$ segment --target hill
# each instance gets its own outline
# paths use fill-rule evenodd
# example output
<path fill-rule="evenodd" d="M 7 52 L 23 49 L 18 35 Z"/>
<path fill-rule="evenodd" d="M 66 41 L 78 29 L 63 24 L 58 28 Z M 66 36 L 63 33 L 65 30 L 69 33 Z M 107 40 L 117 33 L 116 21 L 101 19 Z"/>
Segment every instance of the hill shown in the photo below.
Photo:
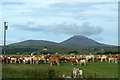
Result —
<path fill-rule="evenodd" d="M 26 46 L 31 47 L 29 46 L 34 47 L 59 47 L 57 46 L 62 47 L 60 46 L 64 47 L 62 46 L 66 47 L 77 48 L 92 47 L 102 47 L 106 46 L 109 47 L 110 45 L 103 44 L 89 38 L 83 36 L 77 35 L 74 36 L 60 43 L 53 42 L 49 41 L 41 40 L 27 40 L 22 42 L 10 44 L 10 46 Z"/>
<path fill-rule="evenodd" d="M 41 47 L 54 46 L 58 46 L 58 43 L 53 42 L 49 41 L 41 40 L 26 40 L 26 41 L 15 43 L 9 45 L 12 46 L 24 46 L 31 47 L 29 46 L 33 47 L 37 47 L 41 46 Z"/>
<path fill-rule="evenodd" d="M 96 41 L 86 37 L 80 35 L 76 35 L 60 43 L 61 45 L 73 47 L 98 47 L 109 46 L 111 45 L 107 45 L 105 44 L 99 43 Z"/>

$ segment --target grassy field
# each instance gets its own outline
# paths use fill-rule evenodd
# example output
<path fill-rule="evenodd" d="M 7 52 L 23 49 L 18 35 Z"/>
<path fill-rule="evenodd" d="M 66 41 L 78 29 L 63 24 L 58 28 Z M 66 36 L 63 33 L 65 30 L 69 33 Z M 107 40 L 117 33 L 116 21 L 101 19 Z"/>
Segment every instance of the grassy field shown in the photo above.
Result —
<path fill-rule="evenodd" d="M 49 66 L 49 64 L 3 64 L 2 67 L 2 77 L 5 78 L 48 78 L 52 77 L 54 78 L 58 78 L 58 76 L 62 76 L 64 74 L 68 76 L 71 76 L 71 72 L 74 67 L 77 67 L 83 70 L 84 76 L 84 78 L 117 78 L 118 76 L 118 64 L 112 63 L 108 64 L 110 63 L 102 62 L 89 62 L 87 66 L 77 65 L 72 65 L 69 63 L 61 63 L 61 65 L 60 66 L 52 65 L 54 66 Z"/>

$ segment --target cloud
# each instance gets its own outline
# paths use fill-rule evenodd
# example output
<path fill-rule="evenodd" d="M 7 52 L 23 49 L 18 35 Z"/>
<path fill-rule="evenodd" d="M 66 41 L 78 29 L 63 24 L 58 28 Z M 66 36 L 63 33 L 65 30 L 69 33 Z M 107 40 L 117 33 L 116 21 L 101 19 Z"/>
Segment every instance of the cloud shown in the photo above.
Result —
<path fill-rule="evenodd" d="M 25 5 L 25 3 L 23 2 L 2 2 L 3 7 L 4 6 L 8 6 L 17 5 Z"/>
<path fill-rule="evenodd" d="M 76 15 L 84 15 L 79 13 L 81 13 L 81 12 L 91 9 L 95 9 L 96 11 L 96 8 L 92 7 L 93 5 L 93 3 L 57 3 L 53 4 L 49 4 L 48 7 L 40 7 L 42 6 L 33 7 L 29 8 L 33 11 L 29 13 L 30 12 L 23 12 L 20 14 L 24 14 L 26 16 L 38 16 L 38 17 L 42 15 L 43 16 L 49 16 L 54 17 L 52 16 L 59 17 L 74 17 L 75 16 L 76 18 Z M 100 3 L 95 3 L 98 4 Z M 54 14 L 55 13 L 57 14 Z"/>
<path fill-rule="evenodd" d="M 44 25 L 42 25 L 36 24 L 32 22 L 28 22 L 27 24 L 23 25 L 18 25 L 14 24 L 16 25 L 11 25 L 11 27 L 14 27 L 18 29 L 24 30 L 37 32 L 41 32 L 46 33 L 47 32 L 48 33 L 57 34 L 72 35 L 83 35 L 88 36 L 95 35 L 99 34 L 103 32 L 103 29 L 101 27 L 95 26 L 91 26 L 89 22 L 85 22 L 80 25 L 78 25 L 75 23 L 69 23 L 65 22 L 58 24 Z"/>
<path fill-rule="evenodd" d="M 19 1 L 24 2 L 48 2 L 46 3 L 55 2 L 118 2 L 120 0 L 2 0 L 5 2 L 21 2 Z"/>
<path fill-rule="evenodd" d="M 105 2 L 72 2 L 56 1 L 48 2 L 44 1 L 36 2 L 31 2 L 27 1 L 29 2 L 3 2 L 4 6 L 3 4 L 3 13 L 5 17 L 4 18 L 10 19 L 14 18 L 23 17 L 27 19 L 28 18 L 35 18 L 33 19 L 39 18 L 39 20 L 42 20 L 46 18 L 46 19 L 50 18 L 55 19 L 55 18 L 64 19 L 85 20 L 94 19 L 95 17 L 100 19 L 105 20 L 105 19 L 110 20 L 111 17 L 113 16 L 113 18 L 111 20 L 113 20 L 114 16 L 118 12 L 113 10 L 116 9 L 115 5 L 116 5 L 115 3 Z M 8 13 L 12 13 L 13 14 L 8 14 Z M 99 16 L 101 17 L 98 17 Z M 107 18 L 104 18 L 105 17 Z"/>
<path fill-rule="evenodd" d="M 32 22 L 28 22 L 27 24 L 23 25 L 11 25 L 11 27 L 14 27 L 21 30 L 34 31 L 45 31 L 43 30 L 47 31 L 43 28 L 45 27 L 41 25 L 38 25 Z"/>
<path fill-rule="evenodd" d="M 113 10 L 117 8 L 116 7 L 112 7 L 116 5 L 115 3 L 105 2 L 93 2 L 95 3 L 90 2 L 86 3 L 88 2 L 77 2 L 79 3 L 73 2 L 69 2 L 67 3 L 61 2 L 59 3 L 53 3 L 49 4 L 45 7 L 40 7 L 43 6 L 35 3 L 30 3 L 32 4 L 27 3 L 27 5 L 31 7 L 28 8 L 27 6 L 23 12 L 23 8 L 21 12 L 17 13 L 19 17 L 20 16 L 21 16 L 33 18 L 39 17 L 40 18 L 47 18 L 45 17 L 50 18 L 48 17 L 53 18 L 53 17 L 60 18 L 64 18 L 68 19 L 69 18 L 77 20 L 86 20 L 91 19 L 95 17 L 102 16 L 98 18 L 105 19 L 109 19 L 107 18 L 100 18 L 103 16 L 110 17 L 112 15 L 116 15 L 114 14 L 118 12 Z"/>
<path fill-rule="evenodd" d="M 89 22 L 85 22 L 81 25 L 78 25 L 74 23 L 67 23 L 69 24 L 65 23 L 59 24 L 57 26 L 58 29 L 56 29 L 56 32 L 63 33 L 63 34 L 76 35 L 81 34 L 82 35 L 89 36 L 99 34 L 104 30 L 100 27 L 95 26 L 91 26 Z"/>

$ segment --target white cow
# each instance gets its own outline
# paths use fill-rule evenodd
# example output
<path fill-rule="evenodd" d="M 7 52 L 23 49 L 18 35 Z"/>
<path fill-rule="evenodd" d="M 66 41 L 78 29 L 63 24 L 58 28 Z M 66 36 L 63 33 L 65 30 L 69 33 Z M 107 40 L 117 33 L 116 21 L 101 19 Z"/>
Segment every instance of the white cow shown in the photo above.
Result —
<path fill-rule="evenodd" d="M 30 56 L 27 56 L 23 57 L 23 60 L 24 64 L 28 63 L 32 64 L 32 57 Z"/>
<path fill-rule="evenodd" d="M 92 60 L 94 63 L 95 56 L 91 54 L 89 55 L 85 55 L 85 58 L 87 62 L 90 60 Z"/>
<path fill-rule="evenodd" d="M 82 78 L 83 76 L 83 71 L 78 68 L 73 68 L 72 72 L 73 76 L 72 74 L 73 78 L 80 78 L 78 77 Z"/>
<path fill-rule="evenodd" d="M 87 60 L 83 59 L 79 61 L 79 64 L 82 65 L 82 64 L 86 66 L 86 61 Z"/>
<path fill-rule="evenodd" d="M 16 63 L 17 59 L 18 58 L 11 57 L 10 59 L 12 60 L 9 62 L 13 63 Z"/>
<path fill-rule="evenodd" d="M 113 58 L 111 57 L 109 58 L 108 59 L 108 63 L 118 63 L 118 59 L 117 58 Z"/>
<path fill-rule="evenodd" d="M 101 61 L 102 63 L 104 59 L 106 63 L 107 61 L 107 57 L 108 56 L 104 55 L 101 57 Z"/>

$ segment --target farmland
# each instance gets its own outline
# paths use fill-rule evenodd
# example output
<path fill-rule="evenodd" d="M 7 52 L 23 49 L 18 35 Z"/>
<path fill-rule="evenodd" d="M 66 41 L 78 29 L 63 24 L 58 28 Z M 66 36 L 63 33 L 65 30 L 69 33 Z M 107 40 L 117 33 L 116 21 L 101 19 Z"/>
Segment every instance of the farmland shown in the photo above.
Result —
<path fill-rule="evenodd" d="M 79 65 L 71 65 L 71 63 L 61 63 L 60 66 L 56 66 L 56 65 L 51 66 L 47 63 L 48 64 L 3 64 L 2 67 L 2 77 L 5 78 L 52 78 L 50 77 L 54 78 L 57 78 L 62 76 L 63 74 L 67 76 L 71 76 L 71 72 L 74 67 L 76 67 L 82 69 L 83 71 L 84 78 L 118 78 L 118 64 L 113 63 L 101 62 L 90 62 L 86 64 L 88 65 L 87 66 Z"/>
<path fill-rule="evenodd" d="M 70 76 L 71 78 L 72 69 L 75 68 L 79 68 L 83 70 L 83 78 L 118 78 L 118 64 L 114 63 L 102 62 L 98 61 L 100 62 L 89 62 L 88 61 L 87 66 L 77 65 L 72 65 L 70 62 L 66 63 L 60 63 L 60 65 L 58 66 L 56 65 L 50 66 L 49 63 L 43 64 L 30 64 L 16 63 L 12 64 L 10 63 L 4 64 L 3 62 L 2 69 L 2 77 L 5 78 L 58 78 L 62 77 L 62 75 Z M 117 54 L 120 52 L 115 49 L 117 49 L 116 47 L 104 48 L 103 47 L 101 48 L 96 47 L 88 48 L 71 48 L 57 47 L 55 48 L 51 47 L 47 47 L 47 51 L 44 50 L 44 47 L 36 47 L 32 48 L 26 47 L 6 47 L 6 53 L 8 54 L 3 54 L 3 56 L 10 56 L 8 57 L 17 56 L 30 56 L 31 52 L 32 53 L 38 56 L 38 55 L 42 55 L 43 52 L 49 52 L 53 53 L 50 55 L 57 55 L 54 53 L 58 52 L 57 56 L 58 55 L 61 56 L 66 55 L 70 55 L 69 53 L 74 51 L 78 53 L 77 54 L 73 54 L 74 56 L 77 55 L 86 55 L 90 53 L 94 54 L 96 57 L 99 53 L 101 57 L 104 53 L 106 55 L 109 54 Z M 101 50 L 104 49 L 104 50 L 102 53 Z"/>

